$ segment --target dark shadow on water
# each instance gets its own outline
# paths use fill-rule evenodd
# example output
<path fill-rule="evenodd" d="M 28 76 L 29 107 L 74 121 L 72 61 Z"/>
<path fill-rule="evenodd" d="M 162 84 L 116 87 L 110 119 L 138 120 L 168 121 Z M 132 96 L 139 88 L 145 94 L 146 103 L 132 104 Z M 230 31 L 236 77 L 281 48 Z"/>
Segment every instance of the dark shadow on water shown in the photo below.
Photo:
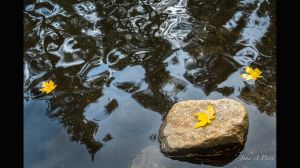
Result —
<path fill-rule="evenodd" d="M 57 120 L 61 123 L 66 130 L 70 137 L 70 140 L 82 144 L 84 144 L 91 155 L 92 159 L 93 160 L 96 153 L 100 150 L 103 145 L 102 141 L 95 140 L 94 135 L 100 129 L 98 124 L 94 122 L 86 120 L 83 113 L 86 106 L 90 101 L 94 101 L 100 96 L 100 92 L 94 92 L 87 92 L 86 95 L 79 94 L 73 93 L 65 93 L 57 95 L 49 101 L 48 114 L 49 118 Z M 105 142 L 111 139 L 113 138 L 105 138 Z"/>
<path fill-rule="evenodd" d="M 230 154 L 228 155 L 223 155 L 212 157 L 205 157 L 191 158 L 187 158 L 173 157 L 169 157 L 172 159 L 178 160 L 180 161 L 187 162 L 195 164 L 202 164 L 209 165 L 213 166 L 222 167 L 230 163 L 236 158 L 240 155 L 238 154 L 230 155 Z"/>
<path fill-rule="evenodd" d="M 225 146 L 217 146 L 213 148 L 202 148 L 196 149 L 198 148 L 190 149 L 182 149 L 173 153 L 167 154 L 163 154 L 166 156 L 172 159 L 188 162 L 196 164 L 202 164 L 221 167 L 226 165 L 230 163 L 236 158 L 239 156 L 240 152 L 244 149 L 245 145 L 246 144 L 240 145 L 242 144 L 231 143 L 233 144 L 228 144 Z"/>
<path fill-rule="evenodd" d="M 276 114 L 276 85 L 270 85 L 260 84 L 255 87 L 255 88 L 251 86 L 245 86 L 241 92 L 241 98 L 251 103 L 256 104 L 259 110 L 266 113 L 267 115 L 272 116 Z"/>

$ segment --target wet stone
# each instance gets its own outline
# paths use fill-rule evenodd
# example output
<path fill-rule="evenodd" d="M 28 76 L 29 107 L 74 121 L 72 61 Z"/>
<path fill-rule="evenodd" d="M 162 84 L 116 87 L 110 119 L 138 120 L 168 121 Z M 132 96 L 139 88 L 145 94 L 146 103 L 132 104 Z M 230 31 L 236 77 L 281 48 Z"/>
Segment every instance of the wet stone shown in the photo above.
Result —
<path fill-rule="evenodd" d="M 229 99 L 222 99 L 218 100 L 190 100 L 176 103 L 166 115 L 160 128 L 158 137 L 160 144 L 160 148 L 162 153 L 171 158 L 185 161 L 215 165 L 222 165 L 226 164 L 238 156 L 239 152 L 243 149 L 246 141 L 249 123 L 247 110 L 240 102 Z M 212 105 L 215 112 L 215 119 L 211 121 L 211 123 L 203 127 L 195 129 L 194 127 L 198 122 L 198 121 L 194 114 L 197 112 L 205 111 L 208 105 Z"/>

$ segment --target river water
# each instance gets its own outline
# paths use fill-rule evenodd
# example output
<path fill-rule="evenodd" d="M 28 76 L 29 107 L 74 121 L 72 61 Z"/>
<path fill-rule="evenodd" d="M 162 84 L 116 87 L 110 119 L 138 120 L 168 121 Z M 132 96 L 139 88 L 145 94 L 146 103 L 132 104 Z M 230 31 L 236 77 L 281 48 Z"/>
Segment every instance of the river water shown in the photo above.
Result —
<path fill-rule="evenodd" d="M 139 168 L 176 168 L 215 167 L 211 165 L 197 164 L 173 160 L 160 153 L 157 137 L 158 130 L 162 121 L 162 116 L 177 102 L 190 99 L 211 99 L 230 98 L 243 102 L 249 113 L 249 130 L 245 148 L 233 161 L 226 163 L 223 167 L 256 168 L 276 167 L 276 1 L 272 0 L 101 0 L 97 1 L 65 0 L 24 0 L 24 133 L 24 168 L 31 168 Z M 263 78 L 259 81 L 246 81 L 240 77 L 247 65 L 261 69 Z M 39 91 L 42 82 L 51 79 L 58 85 L 53 94 L 44 95 Z"/>

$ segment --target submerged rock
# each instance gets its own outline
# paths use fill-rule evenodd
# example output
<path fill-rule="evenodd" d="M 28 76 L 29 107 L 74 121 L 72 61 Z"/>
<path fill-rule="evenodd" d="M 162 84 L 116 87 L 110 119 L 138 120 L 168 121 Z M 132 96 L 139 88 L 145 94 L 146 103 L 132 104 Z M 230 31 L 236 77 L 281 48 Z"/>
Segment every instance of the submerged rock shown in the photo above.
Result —
<path fill-rule="evenodd" d="M 230 162 L 235 158 L 244 147 L 248 130 L 248 114 L 245 108 L 241 103 L 234 100 L 226 99 L 221 99 L 219 100 L 190 100 L 176 103 L 166 115 L 160 129 L 158 138 L 160 142 L 160 146 L 161 152 L 170 157 L 175 159 L 198 163 L 201 163 L 221 166 Z M 198 121 L 194 114 L 200 111 L 205 111 L 208 105 L 212 105 L 215 111 L 215 119 L 211 121 L 211 123 L 203 127 L 195 129 L 194 127 L 198 122 Z"/>
<path fill-rule="evenodd" d="M 164 157 L 161 153 L 158 146 L 152 145 L 153 146 L 149 146 L 143 149 L 142 149 L 141 153 L 137 155 L 137 156 L 132 162 L 131 168 L 165 168 L 168 164 L 168 160 L 166 159 L 164 159 Z"/>

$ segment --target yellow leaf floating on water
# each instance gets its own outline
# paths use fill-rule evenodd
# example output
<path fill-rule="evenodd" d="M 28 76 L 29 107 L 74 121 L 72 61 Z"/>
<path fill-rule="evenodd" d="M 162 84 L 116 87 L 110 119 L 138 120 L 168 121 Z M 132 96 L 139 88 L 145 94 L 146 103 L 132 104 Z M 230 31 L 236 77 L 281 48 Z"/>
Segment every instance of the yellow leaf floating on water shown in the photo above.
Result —
<path fill-rule="evenodd" d="M 211 122 L 211 120 L 215 119 L 215 112 L 212 105 L 208 105 L 207 110 L 204 112 L 199 112 L 195 113 L 195 117 L 196 115 L 199 122 L 193 127 L 196 128 L 197 128 L 205 126 L 206 124 L 210 124 Z"/>
<path fill-rule="evenodd" d="M 260 78 L 263 77 L 259 74 L 263 73 L 257 68 L 256 67 L 254 71 L 253 68 L 247 66 L 246 68 L 246 72 L 249 74 L 241 74 L 241 77 L 245 78 L 247 80 L 252 80 L 250 79 L 257 80 L 255 79 Z"/>
<path fill-rule="evenodd" d="M 57 85 L 56 86 L 52 80 L 47 81 L 49 82 L 42 82 L 42 88 L 39 90 L 46 93 L 47 94 L 48 94 L 53 91 L 56 87 Z"/>

